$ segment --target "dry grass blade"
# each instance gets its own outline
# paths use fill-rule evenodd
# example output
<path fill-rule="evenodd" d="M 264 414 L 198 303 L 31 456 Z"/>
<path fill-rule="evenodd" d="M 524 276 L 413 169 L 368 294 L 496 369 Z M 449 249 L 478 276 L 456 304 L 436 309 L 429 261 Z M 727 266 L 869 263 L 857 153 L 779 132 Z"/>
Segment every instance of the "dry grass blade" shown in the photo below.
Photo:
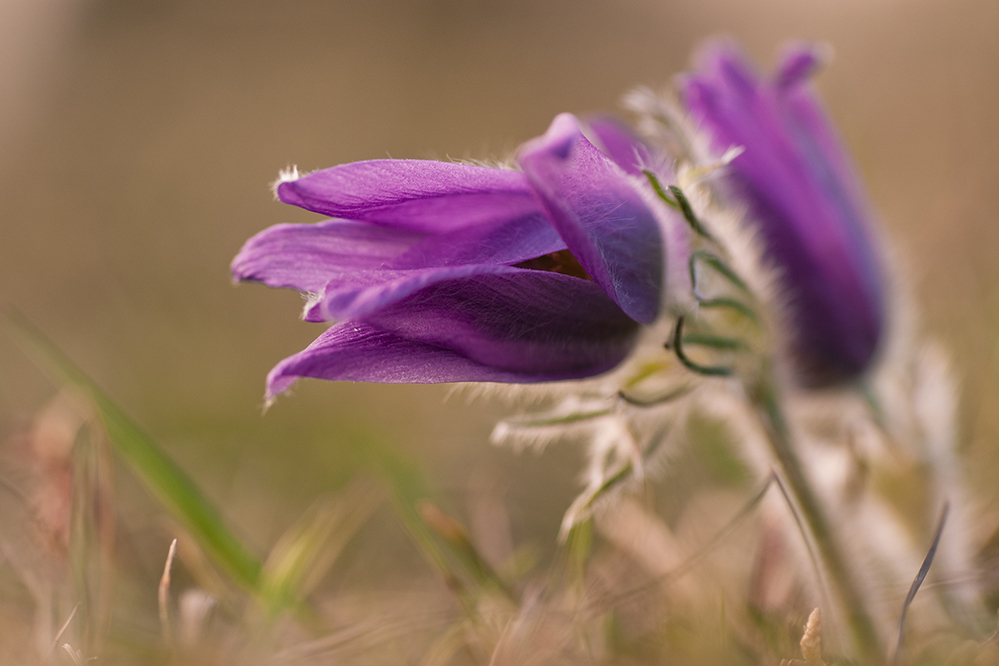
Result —
<path fill-rule="evenodd" d="M 777 481 L 776 476 L 772 475 L 764 481 L 759 489 L 737 514 L 730 519 L 715 535 L 677 566 L 666 573 L 656 577 L 646 583 L 598 600 L 597 608 L 612 607 L 625 600 L 653 589 L 657 586 L 669 580 L 681 577 L 695 567 L 707 554 L 720 545 L 745 518 L 756 508 L 766 495 L 772 485 Z"/>
<path fill-rule="evenodd" d="M 163 572 L 158 589 L 158 600 L 159 616 L 164 639 L 167 645 L 172 645 L 174 641 L 173 633 L 170 616 L 169 601 L 172 565 L 176 554 L 177 546 L 177 538 L 172 540 L 169 548 Z"/>
<path fill-rule="evenodd" d="M 346 545 L 368 519 L 383 498 L 383 494 L 369 483 L 357 481 L 351 484 L 337 495 L 317 501 L 297 523 L 287 530 L 272 549 L 261 572 L 260 590 L 265 604 L 271 613 L 277 613 L 286 608 L 300 604 L 314 589 L 333 565 Z"/>
<path fill-rule="evenodd" d="M 62 649 L 69 655 L 75 666 L 86 666 L 87 660 L 83 655 L 82 650 L 75 650 L 69 643 L 62 644 Z"/>
<path fill-rule="evenodd" d="M 819 590 L 826 605 L 830 605 L 830 596 L 821 565 L 809 532 L 800 513 L 797 505 L 779 473 L 774 469 L 771 477 L 778 487 L 794 521 L 804 543 L 819 586 Z"/>
<path fill-rule="evenodd" d="M 451 547 L 451 551 L 469 572 L 478 584 L 498 589 L 511 599 L 515 599 L 514 593 L 479 552 L 464 525 L 442 511 L 435 505 L 423 499 L 417 504 L 417 509 L 423 521 Z"/>
<path fill-rule="evenodd" d="M 70 515 L 69 561 L 76 595 L 81 602 L 80 613 L 83 632 L 79 638 L 83 652 L 90 654 L 98 654 L 111 622 L 113 597 L 113 583 L 116 573 L 115 545 L 116 517 L 114 506 L 114 466 L 113 455 L 102 426 L 98 420 L 91 418 L 73 446 L 71 458 L 72 472 L 72 501 Z"/>
<path fill-rule="evenodd" d="M 289 647 L 273 655 L 272 661 L 276 663 L 292 663 L 333 656 L 339 651 L 352 647 L 361 650 L 373 649 L 386 641 L 413 633 L 436 628 L 449 620 L 452 614 L 450 609 L 421 612 L 418 617 L 404 617 L 392 618 L 384 617 L 372 618 L 337 631 L 325 636 Z"/>
<path fill-rule="evenodd" d="M 896 664 L 903 647 L 905 626 L 908 610 L 931 566 L 941 539 L 949 511 L 949 503 L 944 503 L 931 545 L 910 588 L 902 607 L 899 620 L 897 641 L 888 661 L 889 664 Z"/>
<path fill-rule="evenodd" d="M 59 641 L 63 636 L 69 627 L 77 612 L 81 604 L 77 603 L 56 635 L 52 643 L 51 652 L 53 652 L 59 647 Z"/>

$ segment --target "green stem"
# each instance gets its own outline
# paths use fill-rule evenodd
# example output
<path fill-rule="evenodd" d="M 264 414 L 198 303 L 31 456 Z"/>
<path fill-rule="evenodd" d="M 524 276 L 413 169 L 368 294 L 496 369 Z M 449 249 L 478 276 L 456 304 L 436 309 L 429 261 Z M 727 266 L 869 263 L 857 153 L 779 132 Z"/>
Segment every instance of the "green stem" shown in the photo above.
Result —
<path fill-rule="evenodd" d="M 839 599 L 846 609 L 853 638 L 865 657 L 876 663 L 883 659 L 885 651 L 874 624 L 845 559 L 824 508 L 810 483 L 794 447 L 777 392 L 771 383 L 765 379 L 751 389 L 751 396 L 767 435 L 769 443 L 818 550 L 821 561 Z"/>

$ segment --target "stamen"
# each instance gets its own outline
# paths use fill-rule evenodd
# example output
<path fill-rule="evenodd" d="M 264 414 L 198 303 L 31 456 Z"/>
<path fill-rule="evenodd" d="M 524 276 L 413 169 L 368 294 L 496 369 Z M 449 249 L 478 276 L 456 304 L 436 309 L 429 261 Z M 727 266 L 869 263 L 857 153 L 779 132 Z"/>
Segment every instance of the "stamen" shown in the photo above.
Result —
<path fill-rule="evenodd" d="M 586 280 L 593 281 L 592 277 L 584 269 L 570 250 L 566 249 L 539 257 L 518 263 L 514 267 L 558 273 Z"/>

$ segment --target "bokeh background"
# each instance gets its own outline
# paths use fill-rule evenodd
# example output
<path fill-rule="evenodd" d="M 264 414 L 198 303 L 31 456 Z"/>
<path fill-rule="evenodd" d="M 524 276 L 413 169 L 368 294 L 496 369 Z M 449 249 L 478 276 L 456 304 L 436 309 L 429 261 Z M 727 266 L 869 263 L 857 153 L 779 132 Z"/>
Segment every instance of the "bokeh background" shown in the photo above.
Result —
<path fill-rule="evenodd" d="M 294 293 L 231 283 L 227 266 L 245 238 L 273 223 L 313 221 L 318 217 L 274 202 L 268 186 L 280 168 L 294 164 L 305 170 L 369 158 L 482 158 L 507 156 L 520 142 L 542 133 L 555 113 L 617 110 L 622 93 L 637 85 L 664 86 L 687 66 L 698 42 L 717 34 L 733 35 L 764 65 L 786 39 L 816 39 L 832 45 L 836 59 L 817 79 L 924 310 L 926 327 L 947 344 L 963 382 L 962 443 L 984 516 L 999 497 L 999 241 L 999 4 L 992 0 L 509 0 L 304 0 L 224 2 L 217 0 L 0 0 L 0 300 L 18 307 L 74 359 L 200 483 L 249 542 L 264 550 L 316 496 L 340 485 L 356 463 L 349 451 L 358 437 L 376 436 L 402 449 L 425 469 L 441 500 L 460 515 L 470 490 L 487 483 L 503 489 L 515 538 L 549 545 L 576 489 L 581 452 L 567 446 L 521 455 L 489 446 L 487 433 L 503 405 L 452 395 L 447 387 L 351 385 L 306 381 L 262 415 L 263 378 L 274 363 L 309 343 L 322 329 L 298 320 L 301 302 Z M 10 433 L 48 399 L 54 388 L 9 339 L 0 336 L 0 428 Z M 118 478 L 122 517 L 151 563 L 161 562 L 169 536 L 161 523 L 143 519 L 156 509 L 127 473 Z M 367 550 L 384 580 L 411 575 L 416 559 L 404 535 L 383 529 L 384 547 Z"/>

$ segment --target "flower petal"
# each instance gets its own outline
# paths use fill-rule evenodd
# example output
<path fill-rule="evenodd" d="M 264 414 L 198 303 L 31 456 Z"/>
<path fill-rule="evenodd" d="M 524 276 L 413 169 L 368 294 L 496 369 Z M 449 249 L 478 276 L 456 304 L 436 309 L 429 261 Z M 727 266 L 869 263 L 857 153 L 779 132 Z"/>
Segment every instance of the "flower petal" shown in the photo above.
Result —
<path fill-rule="evenodd" d="M 402 383 L 433 383 L 459 381 L 535 382 L 586 377 L 607 371 L 621 361 L 632 347 L 638 328 L 594 283 L 554 273 L 511 268 L 512 272 L 436 283 L 362 321 L 348 320 L 332 327 L 304 351 L 281 362 L 268 376 L 268 398 L 282 392 L 299 376 L 338 380 Z"/>
<path fill-rule="evenodd" d="M 438 282 L 488 274 L 507 273 L 522 270 L 503 265 L 487 264 L 474 264 L 462 266 L 432 267 L 423 269 L 400 270 L 388 269 L 328 271 L 329 281 L 323 290 L 306 306 L 305 319 L 314 322 L 363 317 L 403 300 L 418 291 Z"/>
<path fill-rule="evenodd" d="M 635 185 L 624 172 L 583 136 L 577 120 L 571 114 L 562 114 L 556 117 L 545 135 L 525 144 L 518 155 L 518 160 L 553 224 L 585 270 L 628 315 L 637 321 L 647 323 L 655 319 L 659 309 L 664 270 L 663 244 L 657 218 Z"/>
<path fill-rule="evenodd" d="M 259 281 L 273 287 L 292 288 L 307 292 L 321 292 L 330 281 L 330 271 L 348 271 L 369 270 L 383 266 L 400 256 L 424 238 L 424 234 L 358 222 L 339 220 L 331 220 L 315 224 L 284 224 L 272 226 L 249 239 L 232 262 L 231 269 L 235 279 Z"/>
<path fill-rule="evenodd" d="M 480 364 L 450 350 L 404 338 L 395 334 L 379 330 L 363 323 L 348 321 L 332 326 L 304 350 L 284 360 L 272 369 L 267 378 L 266 398 L 270 401 L 287 389 L 300 377 L 306 377 L 330 380 L 390 383 L 440 383 L 466 381 L 525 382 L 521 375 Z"/>
<path fill-rule="evenodd" d="M 783 92 L 803 84 L 807 84 L 810 79 L 823 64 L 823 59 L 818 49 L 809 44 L 792 44 L 784 53 L 775 78 L 775 86 L 777 90 Z"/>
<path fill-rule="evenodd" d="M 514 264 L 565 249 L 566 245 L 552 225 L 539 212 L 507 220 L 494 220 L 489 223 L 466 227 L 452 232 L 431 235 L 416 244 L 403 254 L 391 261 L 390 266 L 399 269 L 435 266 L 450 266 L 483 263 L 494 264 Z"/>
<path fill-rule="evenodd" d="M 627 173 L 638 176 L 642 176 L 642 170 L 652 163 L 652 153 L 648 145 L 625 125 L 616 119 L 608 116 L 601 116 L 588 119 L 586 125 L 593 140 L 593 144 L 597 147 Z"/>
<path fill-rule="evenodd" d="M 446 231 L 499 219 L 514 219 L 540 212 L 523 175 L 518 171 L 428 160 L 373 160 L 346 164 L 314 172 L 298 178 L 279 183 L 277 193 L 281 201 L 329 216 L 370 222 L 417 231 Z"/>
<path fill-rule="evenodd" d="M 308 306 L 305 317 L 310 321 L 325 321 L 359 314 L 348 303 L 367 311 L 403 297 L 433 281 L 488 271 L 488 266 L 514 264 L 565 249 L 565 244 L 547 220 L 536 214 L 511 220 L 501 220 L 444 234 L 424 234 L 361 222 L 334 220 L 308 225 L 276 225 L 251 238 L 232 262 L 232 271 L 235 279 L 259 281 L 274 287 L 292 288 L 319 295 Z M 380 289 L 384 295 L 375 298 L 374 288 Z"/>
<path fill-rule="evenodd" d="M 550 379 L 589 376 L 609 369 L 618 363 L 631 348 L 638 326 L 593 282 L 551 272 L 522 269 L 510 269 L 506 272 L 440 282 L 423 289 L 404 301 L 366 317 L 365 322 L 404 337 L 455 350 L 480 363 Z"/>

